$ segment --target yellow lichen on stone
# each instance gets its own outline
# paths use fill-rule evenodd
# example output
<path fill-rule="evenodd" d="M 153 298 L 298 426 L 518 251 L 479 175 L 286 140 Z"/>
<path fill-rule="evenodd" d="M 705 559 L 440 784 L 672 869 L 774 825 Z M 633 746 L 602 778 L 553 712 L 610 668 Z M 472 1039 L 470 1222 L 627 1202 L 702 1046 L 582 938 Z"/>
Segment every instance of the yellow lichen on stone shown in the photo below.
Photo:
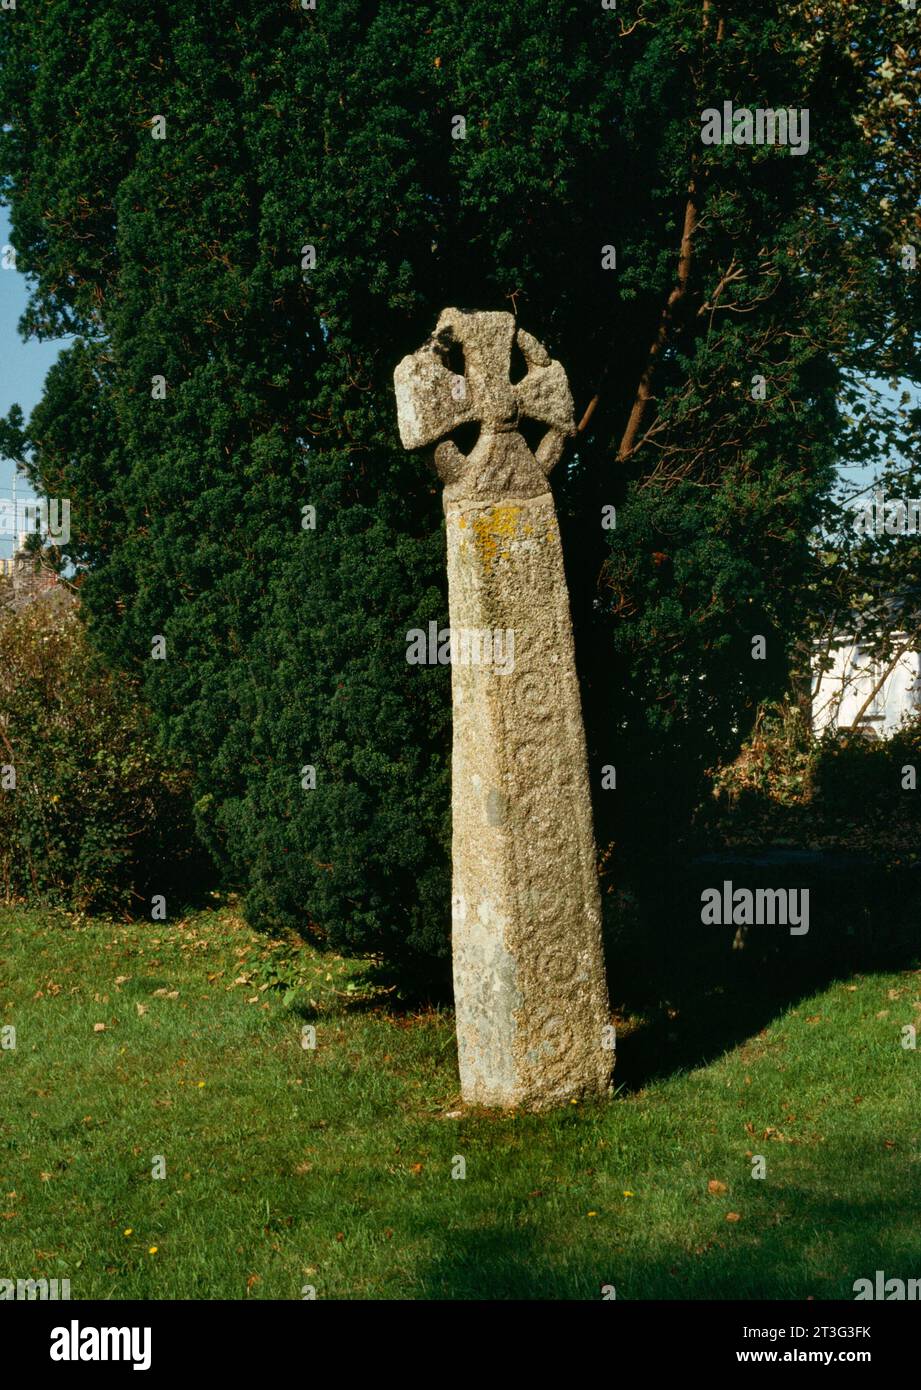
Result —
<path fill-rule="evenodd" d="M 488 572 L 496 558 L 509 556 L 509 543 L 517 534 L 522 510 L 520 506 L 496 506 L 473 518 L 474 543 L 483 569 Z"/>

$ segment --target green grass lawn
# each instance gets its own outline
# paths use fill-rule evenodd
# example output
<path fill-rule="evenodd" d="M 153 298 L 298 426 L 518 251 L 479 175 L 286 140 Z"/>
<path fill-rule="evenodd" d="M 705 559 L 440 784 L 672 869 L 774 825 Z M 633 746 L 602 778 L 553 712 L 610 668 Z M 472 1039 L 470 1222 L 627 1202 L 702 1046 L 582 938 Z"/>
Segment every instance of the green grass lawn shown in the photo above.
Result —
<path fill-rule="evenodd" d="M 72 1298 L 299 1299 L 306 1284 L 321 1298 L 597 1298 L 612 1283 L 619 1298 L 853 1298 L 853 1280 L 883 1268 L 889 1277 L 921 1277 L 921 1052 L 902 1049 L 900 1028 L 921 1021 L 921 971 L 845 977 L 779 1011 L 764 1030 L 699 1069 L 673 1073 L 613 1100 L 538 1116 L 460 1115 L 452 1019 L 448 1012 L 399 1013 L 373 986 L 366 966 L 256 937 L 227 909 L 200 913 L 174 925 L 117 923 L 21 910 L 0 911 L 0 1025 L 16 1025 L 16 1049 L 0 1051 L 0 1277 L 70 1279 Z M 752 1155 L 766 1159 L 766 1179 L 752 1179 Z M 301 1046 L 305 1023 L 316 1027 L 316 1049 Z M 452 1178 L 456 1155 L 466 1160 L 466 1178 Z M 165 1161 L 165 1178 L 151 1176 L 158 1155 Z"/>

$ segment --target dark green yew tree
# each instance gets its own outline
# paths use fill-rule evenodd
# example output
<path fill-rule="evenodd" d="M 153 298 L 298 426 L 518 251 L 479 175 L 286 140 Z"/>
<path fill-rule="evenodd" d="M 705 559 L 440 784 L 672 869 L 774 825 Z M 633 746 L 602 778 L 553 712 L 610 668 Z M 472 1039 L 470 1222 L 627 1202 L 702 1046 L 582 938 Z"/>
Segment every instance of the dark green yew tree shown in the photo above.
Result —
<path fill-rule="evenodd" d="M 64 557 L 85 570 L 84 604 L 93 637 L 110 663 L 139 676 L 171 756 L 195 770 L 199 832 L 245 890 L 252 919 L 315 931 L 340 948 L 381 952 L 392 960 L 444 958 L 449 924 L 449 672 L 405 663 L 407 630 L 447 618 L 438 486 L 396 438 L 392 367 L 427 337 L 442 306 L 511 310 L 567 367 L 582 428 L 556 478 L 583 686 L 600 844 L 614 875 L 635 847 L 680 824 L 705 766 L 744 734 L 757 702 L 785 683 L 809 536 L 836 457 L 854 439 L 839 402 L 861 373 L 918 374 L 910 314 L 918 292 L 900 248 L 918 238 L 911 159 L 917 56 L 915 17 L 897 6 L 629 0 L 610 11 L 597 0 L 319 0 L 310 9 L 292 0 L 22 0 L 0 16 L 0 168 L 20 266 L 34 278 L 26 332 L 73 335 L 29 423 L 9 419 L 3 439 L 50 495 L 73 499 L 73 535 Z M 809 109 L 809 148 L 702 143 L 701 112 L 729 101 L 739 108 Z M 601 792 L 601 765 L 617 766 L 617 792 Z M 166 637 L 166 659 L 151 659 L 154 637 Z"/>

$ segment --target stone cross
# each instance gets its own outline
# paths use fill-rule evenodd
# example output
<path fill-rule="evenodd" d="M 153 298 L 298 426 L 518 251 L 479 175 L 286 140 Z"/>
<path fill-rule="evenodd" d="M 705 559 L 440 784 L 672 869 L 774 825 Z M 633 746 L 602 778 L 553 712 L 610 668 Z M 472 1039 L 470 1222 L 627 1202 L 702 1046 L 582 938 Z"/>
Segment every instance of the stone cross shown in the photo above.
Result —
<path fill-rule="evenodd" d="M 547 476 L 574 430 L 571 397 L 563 367 L 507 313 L 444 310 L 428 343 L 401 361 L 394 374 L 400 436 L 406 448 L 433 448 L 433 463 L 444 486 L 452 662 L 453 730 L 452 780 L 453 970 L 461 1088 L 464 1102 L 481 1106 L 540 1108 L 609 1089 L 613 1061 L 585 743 L 559 530 Z M 449 436 L 463 426 L 458 437 L 480 430 L 475 445 L 465 453 Z M 524 371 L 514 383 L 509 373 L 515 344 Z M 533 450 L 518 429 L 528 419 Z"/>

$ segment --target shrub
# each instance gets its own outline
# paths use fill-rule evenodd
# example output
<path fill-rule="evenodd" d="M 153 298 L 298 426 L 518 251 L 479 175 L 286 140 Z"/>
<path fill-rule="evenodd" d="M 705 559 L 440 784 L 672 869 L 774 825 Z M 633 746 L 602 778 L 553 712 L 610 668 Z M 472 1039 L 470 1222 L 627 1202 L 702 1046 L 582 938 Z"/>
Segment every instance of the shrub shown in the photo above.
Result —
<path fill-rule="evenodd" d="M 79 910 L 149 911 L 150 894 L 163 893 L 170 909 L 204 867 L 192 829 L 187 773 L 159 756 L 151 726 L 131 681 L 108 674 L 86 641 L 78 607 L 61 589 L 21 609 L 0 611 L 0 881 L 6 898 L 42 899 Z"/>

